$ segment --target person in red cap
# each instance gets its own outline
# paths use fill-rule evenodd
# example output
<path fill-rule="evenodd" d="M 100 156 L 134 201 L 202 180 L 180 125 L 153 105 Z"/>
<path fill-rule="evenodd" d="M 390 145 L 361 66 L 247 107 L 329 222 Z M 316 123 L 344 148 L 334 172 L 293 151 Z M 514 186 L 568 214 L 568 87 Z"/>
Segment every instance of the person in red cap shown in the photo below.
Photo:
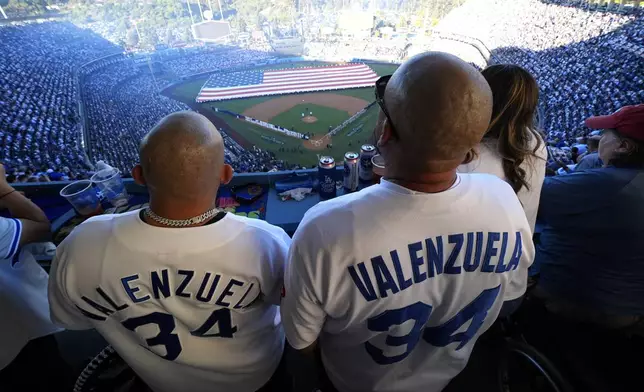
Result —
<path fill-rule="evenodd" d="M 543 225 L 534 265 L 539 272 L 538 283 L 534 293 L 547 311 L 532 321 L 550 343 L 562 349 L 571 349 L 580 361 L 592 361 L 592 368 L 606 371 L 606 379 L 625 384 L 626 389 L 631 376 L 637 374 L 628 359 L 635 345 L 626 339 L 619 330 L 644 335 L 644 216 L 644 104 L 626 107 L 608 116 L 591 117 L 585 121 L 589 128 L 603 130 L 598 151 L 604 167 L 553 177 L 547 177 L 542 188 L 538 220 Z"/>
<path fill-rule="evenodd" d="M 591 117 L 585 121 L 586 126 L 592 129 L 603 130 L 602 137 L 600 141 L 599 150 L 600 157 L 604 163 L 608 166 L 612 165 L 617 167 L 632 166 L 632 164 L 641 168 L 641 161 L 637 158 L 642 156 L 643 152 L 640 145 L 644 143 L 644 103 L 639 105 L 627 106 L 610 115 Z"/>

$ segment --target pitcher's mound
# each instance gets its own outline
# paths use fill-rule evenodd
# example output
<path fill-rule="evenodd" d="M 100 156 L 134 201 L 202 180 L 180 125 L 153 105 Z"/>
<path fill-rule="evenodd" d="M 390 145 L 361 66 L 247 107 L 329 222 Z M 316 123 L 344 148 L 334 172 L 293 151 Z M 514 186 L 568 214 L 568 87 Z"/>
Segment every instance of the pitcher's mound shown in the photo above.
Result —
<path fill-rule="evenodd" d="M 318 121 L 318 119 L 314 116 L 306 116 L 302 118 L 302 121 L 305 123 L 314 123 Z"/>

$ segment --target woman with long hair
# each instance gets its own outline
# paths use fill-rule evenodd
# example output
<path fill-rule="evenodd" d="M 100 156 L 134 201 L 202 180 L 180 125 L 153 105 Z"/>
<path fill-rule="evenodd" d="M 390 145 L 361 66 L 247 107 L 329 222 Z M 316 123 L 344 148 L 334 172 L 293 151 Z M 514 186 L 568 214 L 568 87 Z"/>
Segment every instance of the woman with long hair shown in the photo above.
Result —
<path fill-rule="evenodd" d="M 493 112 L 490 126 L 477 151 L 473 153 L 471 162 L 459 166 L 459 172 L 476 172 L 493 174 L 503 179 L 511 185 L 523 206 L 532 229 L 534 231 L 541 189 L 545 174 L 547 155 L 545 144 L 535 125 L 535 118 L 539 96 L 538 84 L 529 72 L 516 65 L 492 65 L 483 70 L 482 74 L 490 85 L 493 95 Z"/>

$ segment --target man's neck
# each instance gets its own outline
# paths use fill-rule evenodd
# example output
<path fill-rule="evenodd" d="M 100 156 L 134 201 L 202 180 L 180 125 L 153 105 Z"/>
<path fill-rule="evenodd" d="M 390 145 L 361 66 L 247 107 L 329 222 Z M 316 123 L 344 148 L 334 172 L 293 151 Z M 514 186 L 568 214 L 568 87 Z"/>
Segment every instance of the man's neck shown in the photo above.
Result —
<path fill-rule="evenodd" d="M 424 193 L 439 193 L 447 190 L 455 183 L 457 176 L 455 169 L 448 172 L 440 173 L 428 173 L 420 175 L 408 176 L 394 174 L 385 176 L 385 179 L 389 181 L 413 191 Z"/>
<path fill-rule="evenodd" d="M 173 220 L 183 220 L 192 218 L 198 216 L 215 207 L 215 200 L 210 201 L 206 200 L 180 201 L 160 200 L 151 196 L 149 207 L 154 213 L 161 217 Z"/>

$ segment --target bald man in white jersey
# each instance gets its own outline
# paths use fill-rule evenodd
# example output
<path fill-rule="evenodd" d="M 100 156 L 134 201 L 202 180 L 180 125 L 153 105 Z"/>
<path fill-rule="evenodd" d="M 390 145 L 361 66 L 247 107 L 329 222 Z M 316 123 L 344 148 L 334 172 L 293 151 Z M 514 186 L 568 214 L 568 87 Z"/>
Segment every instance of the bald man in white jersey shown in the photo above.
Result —
<path fill-rule="evenodd" d="M 141 165 L 134 168 L 133 176 L 138 183 L 146 185 L 150 195 L 150 208 L 124 214 L 93 217 L 75 229 L 59 247 L 52 267 L 49 289 L 52 320 L 62 326 L 71 329 L 96 328 L 149 387 L 156 392 L 256 391 L 265 388 L 280 363 L 284 345 L 284 338 L 278 307 L 284 266 L 290 239 L 284 231 L 265 222 L 225 213 L 214 208 L 219 185 L 229 183 L 233 169 L 224 163 L 224 147 L 220 133 L 205 117 L 193 112 L 179 112 L 166 117 L 142 140 L 140 152 Z"/>
<path fill-rule="evenodd" d="M 376 98 L 381 110 L 375 133 L 377 144 L 386 162 L 385 176 L 379 185 L 317 205 L 306 214 L 294 237 L 285 274 L 285 293 L 281 309 L 287 339 L 299 355 L 298 365 L 314 364 L 295 373 L 299 390 L 325 389 L 315 375 L 315 350 L 320 345 L 323 366 L 334 388 L 342 392 L 366 391 L 427 392 L 441 391 L 466 365 L 476 340 L 496 319 L 503 305 L 522 297 L 526 288 L 528 267 L 534 256 L 530 227 L 517 197 L 508 183 L 486 174 L 457 174 L 456 170 L 487 130 L 492 110 L 492 93 L 484 78 L 474 68 L 453 56 L 430 51 L 408 60 L 389 78 L 382 78 L 376 85 Z"/>

